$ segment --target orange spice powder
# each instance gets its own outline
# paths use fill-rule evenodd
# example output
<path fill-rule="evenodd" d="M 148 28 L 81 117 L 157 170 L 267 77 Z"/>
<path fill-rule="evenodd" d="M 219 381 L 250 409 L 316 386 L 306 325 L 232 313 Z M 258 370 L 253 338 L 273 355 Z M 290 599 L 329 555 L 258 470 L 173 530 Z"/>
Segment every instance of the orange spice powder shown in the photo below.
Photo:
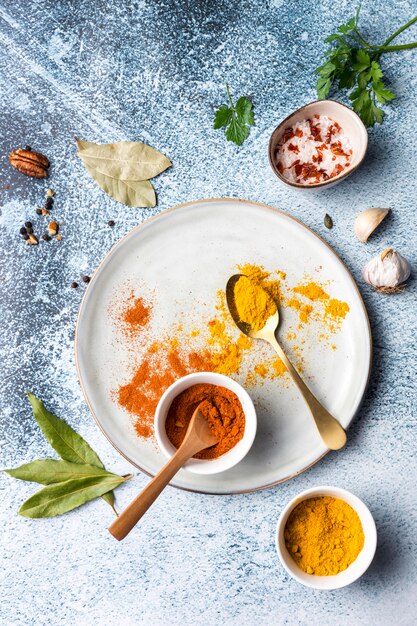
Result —
<path fill-rule="evenodd" d="M 201 459 L 214 459 L 224 454 L 234 447 L 243 437 L 245 429 L 245 416 L 240 402 L 236 394 L 222 386 L 207 384 L 196 384 L 183 391 L 173 401 L 168 411 L 165 426 L 167 435 L 172 444 L 178 449 L 184 438 L 193 413 L 200 404 L 200 411 L 208 420 L 212 433 L 219 439 L 218 443 L 196 454 L 195 457 Z"/>
<path fill-rule="evenodd" d="M 211 371 L 233 376 L 243 376 L 243 381 L 249 386 L 262 384 L 268 379 L 282 378 L 285 386 L 289 381 L 286 368 L 280 359 L 269 354 L 266 348 L 239 332 L 230 318 L 224 291 L 220 289 L 216 295 L 216 314 L 211 320 L 202 320 L 198 327 L 184 330 L 182 320 L 178 320 L 164 331 L 157 342 L 149 331 L 155 299 L 136 297 L 133 291 L 109 311 L 126 342 L 126 352 L 131 360 L 133 370 L 127 382 L 119 386 L 113 393 L 114 400 L 131 415 L 137 435 L 149 439 L 153 434 L 153 422 L 155 410 L 160 397 L 170 384 L 180 377 L 193 372 Z M 303 371 L 304 364 L 303 351 L 300 347 L 306 341 L 302 337 L 303 328 L 313 322 L 318 326 L 317 339 L 323 342 L 329 342 L 329 333 L 333 334 L 339 331 L 343 320 L 349 311 L 349 305 L 345 302 L 331 298 L 320 284 L 310 281 L 291 287 L 287 285 L 285 272 L 277 271 L 270 274 L 261 266 L 247 264 L 239 267 L 242 273 L 260 282 L 282 309 L 294 309 L 297 313 L 299 324 L 289 326 L 286 334 L 298 371 Z M 329 349 L 336 349 L 335 343 L 329 344 Z M 139 356 L 140 365 L 133 365 Z"/>
<path fill-rule="evenodd" d="M 134 299 L 132 306 L 125 311 L 123 315 L 123 320 L 128 324 L 133 327 L 140 327 L 145 326 L 148 322 L 150 318 L 151 308 L 147 306 L 142 298 L 139 297 Z"/>
<path fill-rule="evenodd" d="M 142 358 L 141 363 L 128 383 L 120 386 L 116 393 L 116 397 L 120 406 L 135 416 L 134 428 L 137 434 L 142 437 L 147 438 L 152 436 L 154 415 L 158 401 L 165 390 L 177 379 L 189 373 L 200 371 L 212 371 L 212 366 L 208 354 L 192 352 L 187 355 L 181 355 L 177 347 L 170 347 L 167 352 L 161 351 L 159 347 L 154 344 L 145 353 Z"/>
<path fill-rule="evenodd" d="M 126 336 L 131 337 L 147 326 L 151 318 L 152 310 L 152 305 L 142 297 L 136 297 L 133 291 L 132 291 L 123 304 L 123 308 L 118 313 L 122 331 Z M 120 303 L 116 303 L 116 307 L 120 308 Z"/>

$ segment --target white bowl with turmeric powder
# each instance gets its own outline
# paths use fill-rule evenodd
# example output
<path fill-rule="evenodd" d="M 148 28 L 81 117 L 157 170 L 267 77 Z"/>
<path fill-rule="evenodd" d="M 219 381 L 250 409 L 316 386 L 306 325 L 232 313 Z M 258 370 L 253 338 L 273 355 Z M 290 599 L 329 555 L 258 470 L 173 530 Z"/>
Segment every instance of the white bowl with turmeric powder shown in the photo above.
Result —
<path fill-rule="evenodd" d="M 276 536 L 276 548 L 280 559 L 285 569 L 295 580 L 308 587 L 324 590 L 333 590 L 344 587 L 352 583 L 365 573 L 372 561 L 376 550 L 377 540 L 376 526 L 372 514 L 362 500 L 347 490 L 329 486 L 321 486 L 306 490 L 294 498 L 283 510 L 278 520 Z"/>
<path fill-rule="evenodd" d="M 239 463 L 247 454 L 252 446 L 257 431 L 257 419 L 254 404 L 246 390 L 234 380 L 222 374 L 210 372 L 197 372 L 182 377 L 169 386 L 161 397 L 156 409 L 154 423 L 155 436 L 162 452 L 167 458 L 171 458 L 178 448 L 184 437 L 194 410 L 202 403 L 202 411 L 207 417 L 211 426 L 220 439 L 217 445 L 202 451 L 186 462 L 183 469 L 193 473 L 203 475 L 216 474 L 230 469 Z"/>

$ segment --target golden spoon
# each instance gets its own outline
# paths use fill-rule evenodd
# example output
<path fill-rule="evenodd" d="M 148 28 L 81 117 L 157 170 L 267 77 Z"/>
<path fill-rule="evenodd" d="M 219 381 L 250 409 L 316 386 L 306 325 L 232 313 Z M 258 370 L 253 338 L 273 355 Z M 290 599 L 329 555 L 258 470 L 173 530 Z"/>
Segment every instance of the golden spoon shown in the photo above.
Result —
<path fill-rule="evenodd" d="M 343 447 L 346 442 L 346 433 L 339 423 L 322 405 L 313 394 L 304 382 L 285 354 L 278 342 L 275 335 L 279 322 L 279 314 L 277 305 L 265 290 L 263 290 L 268 304 L 274 312 L 266 321 L 264 327 L 259 330 L 255 330 L 247 323 L 240 320 L 235 301 L 235 286 L 240 277 L 244 275 L 238 274 L 234 274 L 228 281 L 226 288 L 226 297 L 229 310 L 234 321 L 240 330 L 246 335 L 254 339 L 261 339 L 270 343 L 273 348 L 274 348 L 285 365 L 291 377 L 301 393 L 309 408 L 319 433 L 324 443 L 329 449 L 337 450 Z"/>
<path fill-rule="evenodd" d="M 199 452 L 218 443 L 218 438 L 212 434 L 208 421 L 200 411 L 200 404 L 194 412 L 191 419 L 183 441 L 177 451 L 141 492 L 116 519 L 108 528 L 109 532 L 119 541 L 123 539 L 137 523 L 146 512 L 173 477 L 185 463 L 189 459 Z"/>

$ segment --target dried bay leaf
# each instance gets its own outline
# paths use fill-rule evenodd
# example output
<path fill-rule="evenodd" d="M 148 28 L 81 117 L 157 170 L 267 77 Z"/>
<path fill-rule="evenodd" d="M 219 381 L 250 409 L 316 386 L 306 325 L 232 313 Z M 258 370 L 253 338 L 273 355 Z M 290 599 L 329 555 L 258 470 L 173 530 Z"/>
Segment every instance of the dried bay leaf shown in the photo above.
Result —
<path fill-rule="evenodd" d="M 20 508 L 19 513 L 22 516 L 32 518 L 40 518 L 51 517 L 65 513 L 114 489 L 126 480 L 125 478 L 115 475 L 110 474 L 105 476 L 97 476 L 74 479 L 50 485 L 36 493 L 25 502 Z"/>
<path fill-rule="evenodd" d="M 115 476 L 106 470 L 93 465 L 74 463 L 52 459 L 40 459 L 13 469 L 4 470 L 6 473 L 15 478 L 26 481 L 35 482 L 45 485 L 62 482 L 68 480 L 88 477 Z"/>
<path fill-rule="evenodd" d="M 84 161 L 86 169 L 95 182 L 112 198 L 128 206 L 137 208 L 152 207 L 156 205 L 156 197 L 154 189 L 150 181 L 146 180 L 140 181 L 118 180 L 104 174 L 93 169 Z"/>
<path fill-rule="evenodd" d="M 101 496 L 104 501 L 110 505 L 114 512 L 117 517 L 118 513 L 115 507 L 115 497 L 113 491 L 109 491 Z"/>
<path fill-rule="evenodd" d="M 111 144 L 98 144 L 76 139 L 78 154 L 86 166 L 109 177 L 124 181 L 145 181 L 158 175 L 172 165 L 167 157 L 153 148 L 141 142 L 122 141 Z"/>
<path fill-rule="evenodd" d="M 104 470 L 104 465 L 98 456 L 85 440 L 64 421 L 47 410 L 42 401 L 32 394 L 28 393 L 28 398 L 32 408 L 33 414 L 42 432 L 47 440 L 60 456 L 63 460 L 75 463 L 93 465 Z M 116 514 L 114 494 L 109 492 L 102 497 L 113 509 Z"/>

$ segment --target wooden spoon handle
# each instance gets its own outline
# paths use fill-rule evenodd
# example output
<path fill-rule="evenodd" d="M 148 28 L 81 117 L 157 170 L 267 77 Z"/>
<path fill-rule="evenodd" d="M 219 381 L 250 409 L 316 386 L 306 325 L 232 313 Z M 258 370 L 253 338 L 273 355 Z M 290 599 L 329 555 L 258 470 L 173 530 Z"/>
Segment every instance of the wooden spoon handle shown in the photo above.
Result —
<path fill-rule="evenodd" d="M 108 528 L 109 532 L 119 541 L 125 538 L 130 531 L 137 523 L 160 494 L 165 487 L 188 459 L 201 449 L 201 443 L 196 449 L 196 444 L 192 445 L 182 445 L 166 464 L 162 468 L 142 491 L 115 520 Z"/>

